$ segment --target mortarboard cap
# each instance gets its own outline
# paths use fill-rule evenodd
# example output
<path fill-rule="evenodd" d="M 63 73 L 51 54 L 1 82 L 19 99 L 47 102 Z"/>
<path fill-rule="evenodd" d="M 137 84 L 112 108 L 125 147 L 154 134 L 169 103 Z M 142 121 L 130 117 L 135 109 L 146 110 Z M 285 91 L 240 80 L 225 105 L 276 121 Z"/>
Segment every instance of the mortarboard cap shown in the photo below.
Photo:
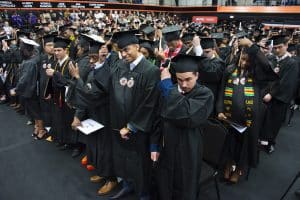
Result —
<path fill-rule="evenodd" d="M 155 30 L 152 26 L 149 26 L 145 27 L 143 30 L 142 28 L 142 33 L 143 31 L 145 35 L 148 35 L 155 32 Z"/>
<path fill-rule="evenodd" d="M 218 39 L 223 39 L 224 37 L 224 33 L 211 33 L 211 38 Z"/>
<path fill-rule="evenodd" d="M 133 44 L 139 44 L 139 41 L 135 34 L 138 32 L 135 30 L 131 30 L 133 31 L 128 31 L 118 32 L 114 33 L 113 36 L 117 41 L 116 41 L 118 45 L 118 46 L 120 49 L 124 49 L 127 46 Z"/>
<path fill-rule="evenodd" d="M 273 45 L 285 44 L 287 42 L 286 37 L 286 35 L 275 35 L 271 37 L 270 40 L 273 40 Z"/>
<path fill-rule="evenodd" d="M 236 33 L 235 37 L 236 35 L 236 38 L 240 39 L 238 38 L 243 38 L 248 36 L 248 35 L 245 31 L 241 31 L 241 32 Z"/>
<path fill-rule="evenodd" d="M 105 44 L 104 41 L 102 42 L 94 40 L 93 40 L 89 42 L 90 45 L 89 54 L 98 54 L 101 47 L 102 46 Z"/>
<path fill-rule="evenodd" d="M 153 54 L 154 52 L 154 43 L 156 42 L 149 40 L 141 40 L 139 41 L 140 43 L 140 47 L 142 47 L 148 50 L 150 54 Z"/>
<path fill-rule="evenodd" d="M 28 38 L 30 38 L 31 32 L 32 31 L 28 29 L 25 29 L 17 31 L 17 37 L 23 37 L 21 36 L 25 37 L 24 36 Z"/>
<path fill-rule="evenodd" d="M 202 48 L 204 49 L 215 48 L 215 42 L 213 38 L 201 38 L 200 43 Z"/>
<path fill-rule="evenodd" d="M 59 37 L 55 37 L 54 40 L 54 48 L 67 48 L 71 41 L 72 40 L 66 39 L 68 38 Z"/>
<path fill-rule="evenodd" d="M 195 33 L 192 33 L 188 32 L 190 33 L 186 33 L 181 37 L 183 38 L 181 38 L 183 42 L 192 41 L 195 35 Z"/>
<path fill-rule="evenodd" d="M 27 39 L 29 38 L 20 37 L 20 40 L 25 44 L 31 46 L 36 46 L 36 47 L 40 46 L 38 43 L 33 40 Z"/>
<path fill-rule="evenodd" d="M 54 38 L 58 35 L 53 33 L 51 34 L 50 34 L 43 36 L 43 42 L 44 44 L 52 42 L 54 42 Z"/>
<path fill-rule="evenodd" d="M 176 73 L 194 72 L 198 72 L 198 65 L 199 61 L 203 59 L 205 57 L 199 56 L 194 56 L 183 54 L 179 54 L 171 60 L 172 64 L 172 66 L 174 69 Z"/>
<path fill-rule="evenodd" d="M 164 34 L 165 38 L 166 41 L 169 42 L 175 40 L 179 40 L 180 38 L 180 34 L 181 28 L 180 26 L 172 25 L 173 26 L 169 26 L 162 29 L 162 33 Z"/>

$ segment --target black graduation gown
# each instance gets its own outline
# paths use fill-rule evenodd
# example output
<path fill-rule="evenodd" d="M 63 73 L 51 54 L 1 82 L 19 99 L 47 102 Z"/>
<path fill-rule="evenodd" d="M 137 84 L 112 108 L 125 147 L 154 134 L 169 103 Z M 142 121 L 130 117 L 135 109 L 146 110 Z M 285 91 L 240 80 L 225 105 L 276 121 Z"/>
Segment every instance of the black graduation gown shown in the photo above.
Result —
<path fill-rule="evenodd" d="M 298 77 L 299 70 L 297 62 L 291 57 L 287 57 L 279 62 L 278 63 L 275 56 L 271 57 L 270 61 L 272 64 L 273 70 L 275 71 L 279 70 L 278 74 L 279 78 L 278 80 L 274 81 L 268 91 L 272 95 L 272 100 L 266 105 L 268 106 L 266 114 L 264 121 L 264 125 L 262 131 L 262 138 L 267 140 L 274 144 L 280 128 L 285 119 L 287 109 L 292 100 L 295 95 L 297 85 Z"/>
<path fill-rule="evenodd" d="M 70 77 L 68 67 L 70 60 L 69 57 L 60 67 L 58 62 L 56 65 L 56 70 L 52 78 L 53 98 L 54 103 L 53 112 L 53 125 L 51 130 L 57 137 L 57 141 L 61 143 L 66 143 L 71 144 L 77 142 L 77 136 L 71 128 L 71 125 L 75 111 L 71 108 L 69 106 L 66 102 L 65 95 L 66 89 L 69 85 Z"/>
<path fill-rule="evenodd" d="M 41 111 L 42 118 L 45 126 L 52 127 L 52 121 L 53 99 L 45 100 L 45 98 L 49 96 L 49 93 L 53 97 L 52 82 L 52 78 L 48 77 L 46 74 L 46 68 L 43 68 L 49 64 L 54 68 L 55 62 L 54 56 L 49 57 L 47 54 L 41 54 L 41 58 L 39 72 L 39 88 Z"/>
<path fill-rule="evenodd" d="M 150 182 L 150 173 L 151 162 L 149 149 L 150 145 L 151 132 L 155 113 L 154 109 L 156 104 L 159 93 L 157 87 L 160 75 L 160 70 L 144 58 L 131 72 L 128 64 L 121 60 L 117 63 L 112 72 L 110 94 L 110 103 L 111 121 L 113 140 L 113 157 L 116 176 L 131 180 L 135 183 L 136 192 L 139 194 L 148 190 Z M 120 137 L 119 130 L 126 126 L 128 122 L 138 131 L 129 136 L 130 140 L 125 140 Z M 135 82 L 132 84 L 128 83 L 130 80 Z"/>
<path fill-rule="evenodd" d="M 200 181 L 202 157 L 202 147 L 201 126 L 207 119 L 213 108 L 213 94 L 208 88 L 197 84 L 190 93 L 183 95 L 178 91 L 177 85 L 170 91 L 169 96 L 165 98 L 162 104 L 162 109 L 161 114 L 163 122 L 162 128 L 164 139 L 164 145 L 160 157 L 158 172 L 158 181 L 159 195 L 161 200 L 194 200 L 198 199 L 198 194 L 200 185 Z"/>
<path fill-rule="evenodd" d="M 89 60 L 88 53 L 86 53 L 84 54 L 75 61 L 78 65 L 79 71 L 80 76 L 83 81 L 86 82 L 87 77 L 91 69 L 90 70 L 90 65 Z"/>
<path fill-rule="evenodd" d="M 198 82 L 203 85 L 207 87 L 213 92 L 215 99 L 217 98 L 218 90 L 219 90 L 219 86 L 221 82 L 223 73 L 225 68 L 225 65 L 222 59 L 214 57 L 216 58 L 208 59 L 210 58 L 206 58 L 200 61 L 199 66 L 199 75 Z"/>
<path fill-rule="evenodd" d="M 100 130 L 85 137 L 86 151 L 89 163 L 96 167 L 97 174 L 103 177 L 113 176 L 112 149 L 112 143 L 110 127 L 109 120 L 109 104 L 108 99 L 109 80 L 110 66 L 106 61 L 103 66 L 100 68 L 90 71 L 90 72 L 85 83 L 82 79 L 77 80 L 76 85 L 76 89 L 75 93 L 76 99 L 76 105 L 78 108 L 75 115 L 81 120 L 88 118 L 90 118 L 106 126 Z"/>
<path fill-rule="evenodd" d="M 258 46 L 253 45 L 248 51 L 253 69 L 251 73 L 253 74 L 253 85 L 255 94 L 254 99 L 253 111 L 252 116 L 252 126 L 246 130 L 243 134 L 237 136 L 231 134 L 241 134 L 230 128 L 231 135 L 227 139 L 227 159 L 228 156 L 237 158 L 239 167 L 244 168 L 247 164 L 251 167 L 256 167 L 258 163 L 257 152 L 257 147 L 260 131 L 262 127 L 263 120 L 265 115 L 266 107 L 262 100 L 265 94 L 265 87 L 272 81 L 276 80 L 278 77 L 273 71 L 270 64 L 264 54 L 260 51 Z M 239 112 L 245 110 L 244 97 L 240 98 L 244 92 L 239 85 L 236 89 L 240 89 L 240 92 L 235 92 L 235 96 L 233 96 L 233 99 L 236 103 L 232 109 L 232 113 L 234 120 L 238 123 L 244 124 L 245 117 L 243 113 Z M 216 107 L 216 113 L 224 113 L 225 110 L 224 105 L 224 92 L 228 78 L 235 68 L 235 66 L 229 66 L 224 72 L 224 73 L 219 91 Z M 237 147 L 239 148 L 233 148 L 231 146 Z M 231 147 L 228 147 L 229 144 Z M 236 150 L 240 152 L 236 152 Z"/>
<path fill-rule="evenodd" d="M 38 75 L 39 67 L 38 69 L 39 56 L 37 55 L 33 55 L 32 57 L 26 60 L 25 60 L 21 63 L 20 72 L 20 76 L 17 83 L 16 88 L 16 93 L 22 97 L 24 98 L 24 102 L 28 113 L 31 118 L 37 120 L 41 119 L 40 110 L 40 106 L 38 96 L 38 90 L 37 86 L 38 82 Z"/>

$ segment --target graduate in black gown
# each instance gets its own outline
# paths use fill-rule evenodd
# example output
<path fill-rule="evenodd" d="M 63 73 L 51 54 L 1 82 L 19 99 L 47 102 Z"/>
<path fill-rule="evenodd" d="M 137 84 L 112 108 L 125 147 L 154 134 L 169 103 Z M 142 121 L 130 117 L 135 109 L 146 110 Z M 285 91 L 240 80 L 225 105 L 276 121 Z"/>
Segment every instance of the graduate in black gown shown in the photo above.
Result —
<path fill-rule="evenodd" d="M 119 193 L 111 197 L 111 199 L 116 199 L 129 193 L 134 189 L 140 199 L 149 199 L 150 175 L 151 160 L 150 157 L 150 146 L 156 146 L 157 142 L 152 140 L 152 125 L 154 120 L 155 108 L 159 93 L 158 94 L 157 84 L 159 81 L 159 69 L 149 62 L 139 51 L 138 38 L 131 31 L 115 33 L 118 40 L 118 46 L 121 50 L 123 59 L 117 62 L 111 73 L 110 102 L 110 107 L 113 142 L 113 156 L 115 172 L 117 176 L 123 178 L 123 188 Z M 153 154 L 157 151 L 152 148 Z"/>
<path fill-rule="evenodd" d="M 257 150 L 258 152 L 259 133 L 261 128 L 264 115 L 266 108 L 262 100 L 264 94 L 263 85 L 262 83 L 275 80 L 277 76 L 273 71 L 267 59 L 259 48 L 248 39 L 244 38 L 239 40 L 240 48 L 244 49 L 240 52 L 240 58 L 237 63 L 231 65 L 225 70 L 218 96 L 216 111 L 217 111 L 219 120 L 224 120 L 228 126 L 229 133 L 227 136 L 223 159 L 225 163 L 224 179 L 233 183 L 237 183 L 241 175 L 244 174 L 248 167 L 256 167 L 258 163 Z M 236 123 L 243 127 L 247 128 L 245 131 L 241 132 L 230 126 L 231 123 Z M 237 166 L 234 171 L 231 170 L 233 165 Z"/>
<path fill-rule="evenodd" d="M 105 183 L 98 191 L 98 195 L 104 195 L 109 193 L 117 184 L 117 180 L 113 175 L 112 148 L 111 143 L 112 143 L 110 126 L 109 121 L 109 105 L 108 98 L 109 90 L 110 67 L 107 58 L 109 52 L 103 41 L 90 41 L 89 59 L 91 71 L 89 73 L 85 82 L 83 80 L 80 75 L 80 68 L 71 65 L 69 68 L 71 76 L 75 78 L 73 83 L 75 87 L 75 101 L 76 111 L 72 125 L 75 128 L 80 125 L 80 121 L 90 118 L 104 125 L 102 129 L 85 137 L 86 148 L 88 163 L 92 165 L 96 168 L 96 173 L 97 175 L 90 178 L 91 182 L 99 183 L 105 179 Z"/>
<path fill-rule="evenodd" d="M 46 71 L 47 67 L 53 67 L 55 64 L 54 47 L 54 41 L 53 41 L 55 36 L 51 34 L 47 35 L 45 35 L 42 40 L 43 48 L 43 52 L 40 56 L 40 60 L 39 81 L 39 89 L 41 109 L 43 119 L 45 126 L 51 127 L 52 125 L 52 112 L 53 100 L 52 79 L 47 76 Z"/>
<path fill-rule="evenodd" d="M 281 126 L 285 119 L 286 112 L 295 94 L 297 88 L 298 74 L 299 69 L 297 61 L 293 59 L 287 51 L 288 45 L 288 41 L 284 35 L 277 36 L 273 36 L 271 39 L 273 40 L 273 49 L 274 55 L 270 57 L 270 62 L 272 63 L 272 67 L 274 71 L 280 78 L 272 84 L 267 93 L 263 98 L 264 101 L 268 107 L 266 115 L 264 121 L 264 125 L 261 133 L 263 139 L 268 141 L 269 143 L 267 151 L 271 153 L 275 150 L 274 146 L 276 143 L 276 138 Z"/>
<path fill-rule="evenodd" d="M 215 42 L 214 39 L 210 38 L 202 38 L 200 42 L 203 50 L 203 54 L 202 55 L 207 58 L 201 60 L 199 66 L 199 77 L 198 82 L 203 85 L 207 87 L 213 92 L 215 101 L 216 101 L 217 96 L 225 67 L 225 64 L 223 60 L 216 56 L 215 46 Z M 214 112 L 211 114 L 215 114 L 215 110 Z"/>
<path fill-rule="evenodd" d="M 66 95 L 69 84 L 70 78 L 71 78 L 69 73 L 68 66 L 71 61 L 67 53 L 67 47 L 70 42 L 70 40 L 64 38 L 58 37 L 54 37 L 54 51 L 57 61 L 54 66 L 52 66 L 46 69 L 46 73 L 48 77 L 52 78 L 53 98 L 53 125 L 51 129 L 57 137 L 55 139 L 57 143 L 61 150 L 64 150 L 70 147 L 71 143 L 72 145 L 76 139 L 75 137 L 77 136 L 71 128 L 71 125 L 75 111 L 67 104 L 66 99 Z"/>
<path fill-rule="evenodd" d="M 161 108 L 162 126 L 163 138 L 164 136 L 162 151 L 159 160 L 158 177 L 159 199 L 164 200 L 197 200 L 199 196 L 202 155 L 202 147 L 201 127 L 206 121 L 213 109 L 214 96 L 211 90 L 204 86 L 197 83 L 198 73 L 198 67 L 197 63 L 203 58 L 201 57 L 185 55 L 179 55 L 173 59 L 178 84 L 173 84 L 171 80 L 171 75 L 166 67 L 162 72 L 161 77 L 160 87 L 163 98 Z"/>
<path fill-rule="evenodd" d="M 35 120 L 35 125 L 36 129 L 32 135 L 37 139 L 42 139 L 46 135 L 46 131 L 44 129 L 41 113 L 39 99 L 39 95 L 37 86 L 39 70 L 39 57 L 38 53 L 35 48 L 40 45 L 32 40 L 25 38 L 21 37 L 20 50 L 22 56 L 24 60 L 21 64 L 20 71 L 20 76 L 17 83 L 16 88 L 11 90 L 11 94 L 15 96 L 17 94 L 24 99 L 24 103 L 27 110 L 28 114 L 31 118 Z"/>

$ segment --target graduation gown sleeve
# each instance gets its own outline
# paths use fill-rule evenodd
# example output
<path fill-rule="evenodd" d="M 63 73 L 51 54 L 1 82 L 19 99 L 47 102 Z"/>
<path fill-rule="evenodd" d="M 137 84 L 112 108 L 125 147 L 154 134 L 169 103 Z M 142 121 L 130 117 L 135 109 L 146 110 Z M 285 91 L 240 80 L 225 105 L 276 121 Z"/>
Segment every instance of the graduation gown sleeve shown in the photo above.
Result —
<path fill-rule="evenodd" d="M 213 109 L 213 105 L 214 99 L 212 92 L 207 88 L 203 86 L 197 85 L 192 89 L 196 91 L 191 91 L 191 94 L 183 95 L 178 91 L 177 87 L 173 87 L 169 94 L 164 101 L 164 105 L 162 109 L 162 117 L 166 119 L 171 121 L 171 123 L 177 126 L 187 128 L 194 128 L 198 127 L 204 123 L 207 119 Z"/>

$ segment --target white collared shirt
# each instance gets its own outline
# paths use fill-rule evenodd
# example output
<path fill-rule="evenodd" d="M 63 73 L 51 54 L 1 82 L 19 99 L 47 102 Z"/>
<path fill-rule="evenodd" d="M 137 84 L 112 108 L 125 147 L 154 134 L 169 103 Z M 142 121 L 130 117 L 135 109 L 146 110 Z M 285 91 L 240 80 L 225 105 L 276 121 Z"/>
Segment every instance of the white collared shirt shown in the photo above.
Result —
<path fill-rule="evenodd" d="M 278 62 L 286 58 L 287 57 L 291 57 L 291 54 L 288 52 L 287 52 L 281 57 L 276 56 L 276 58 L 277 62 Z"/>
<path fill-rule="evenodd" d="M 68 54 L 65 58 L 60 61 L 58 61 L 60 66 L 62 66 L 64 62 L 68 59 Z"/>
<path fill-rule="evenodd" d="M 95 62 L 94 70 L 101 68 L 104 64 L 106 62 L 99 63 L 98 61 L 96 64 Z"/>
<path fill-rule="evenodd" d="M 144 56 L 141 54 L 138 58 L 131 63 L 130 64 L 130 69 L 131 71 L 140 63 Z"/>
<path fill-rule="evenodd" d="M 186 93 L 181 89 L 179 85 L 178 86 L 178 91 L 182 94 Z"/>

